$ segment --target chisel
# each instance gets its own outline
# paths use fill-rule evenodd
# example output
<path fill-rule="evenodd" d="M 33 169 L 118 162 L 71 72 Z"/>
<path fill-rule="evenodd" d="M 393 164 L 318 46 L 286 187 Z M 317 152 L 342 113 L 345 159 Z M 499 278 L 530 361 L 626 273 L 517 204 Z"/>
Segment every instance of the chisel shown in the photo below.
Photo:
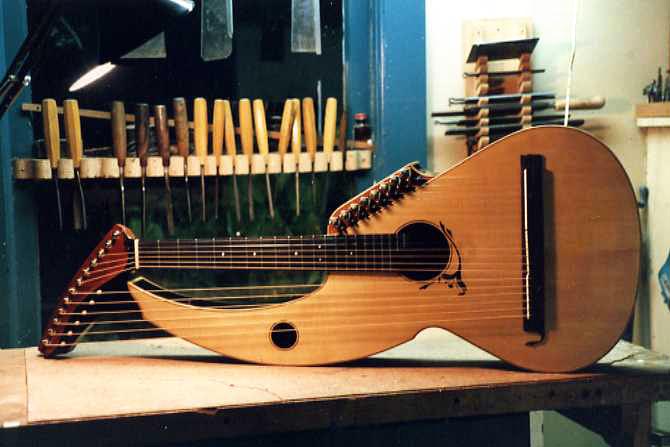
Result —
<path fill-rule="evenodd" d="M 311 162 L 312 174 L 311 178 L 312 198 L 313 206 L 316 202 L 315 168 L 316 161 L 317 139 L 317 134 L 315 118 L 315 113 L 313 99 L 309 97 L 303 98 L 302 107 L 302 117 L 306 150 L 309 155 Z"/>
<path fill-rule="evenodd" d="M 327 201 L 327 197 L 330 184 L 330 180 L 331 162 L 334 149 L 336 133 L 337 109 L 337 100 L 332 97 L 327 98 L 324 117 L 323 140 L 323 152 L 326 158 L 327 168 L 324 187 L 323 185 L 323 196 L 322 207 L 325 207 Z"/>
<path fill-rule="evenodd" d="M 253 188 L 252 168 L 253 156 L 253 136 L 251 103 L 247 98 L 239 100 L 239 111 L 240 137 L 243 154 L 247 157 L 249 166 L 248 183 L 248 212 L 250 221 L 254 221 Z"/>
<path fill-rule="evenodd" d="M 83 156 L 83 144 L 81 130 L 81 124 L 78 104 L 77 100 L 69 99 L 64 101 L 63 106 L 64 122 L 66 133 L 66 138 L 73 165 L 78 190 L 73 196 L 73 207 L 74 215 L 81 218 L 80 225 L 81 229 L 87 230 L 87 216 L 85 202 L 85 198 L 80 174 L 81 160 Z M 79 226 L 77 220 L 75 218 L 75 227 Z"/>
<path fill-rule="evenodd" d="M 126 225 L 125 189 L 124 182 L 124 171 L 127 152 L 126 120 L 124 103 L 120 101 L 114 101 L 112 104 L 111 116 L 112 136 L 112 143 L 114 156 L 116 157 L 119 169 L 119 185 L 121 198 L 122 224 Z"/>
<path fill-rule="evenodd" d="M 224 101 L 220 99 L 216 99 L 214 102 L 212 124 L 212 153 L 215 158 L 216 167 L 215 184 L 215 194 L 214 217 L 217 221 L 219 217 L 219 203 L 220 201 L 219 180 L 221 165 L 221 158 L 223 150 L 224 132 Z"/>
<path fill-rule="evenodd" d="M 147 218 L 146 172 L 147 168 L 149 141 L 149 105 L 145 103 L 136 104 L 135 117 L 135 133 L 137 153 L 140 162 L 141 172 L 141 235 L 144 236 L 146 230 Z"/>
<path fill-rule="evenodd" d="M 224 136 L 226 148 L 226 152 L 231 158 L 232 167 L 233 173 L 232 177 L 233 185 L 233 189 L 237 222 L 241 223 L 241 215 L 239 194 L 236 169 L 236 154 L 237 150 L 236 146 L 235 131 L 231 107 L 229 100 L 224 100 Z"/>
<path fill-rule="evenodd" d="M 164 172 L 165 196 L 165 205 L 168 233 L 169 235 L 173 235 L 175 231 L 173 206 L 169 172 L 170 161 L 169 140 L 167 113 L 165 105 L 156 105 L 154 108 L 154 118 L 157 148 L 162 159 L 162 163 Z"/>
<path fill-rule="evenodd" d="M 269 145 L 267 127 L 263 102 L 261 99 L 254 99 L 253 104 L 254 120 L 258 150 L 263 158 L 265 167 L 265 173 L 266 189 L 268 201 L 268 206 L 271 219 L 275 217 L 269 173 Z"/>
<path fill-rule="evenodd" d="M 184 185 L 189 223 L 192 223 L 192 213 L 190 191 L 188 173 L 188 159 L 190 147 L 188 121 L 185 98 L 175 98 L 173 102 L 174 122 L 176 142 L 179 155 L 183 157 L 184 163 Z"/>
<path fill-rule="evenodd" d="M 194 138 L 195 154 L 199 160 L 200 168 L 201 201 L 202 207 L 202 221 L 206 222 L 206 204 L 205 181 L 205 167 L 207 159 L 208 145 L 208 127 L 207 104 L 205 98 L 195 98 L 193 110 L 194 115 Z"/>
<path fill-rule="evenodd" d="M 44 139 L 48 157 L 49 158 L 56 195 L 59 229 L 63 231 L 63 219 L 58 172 L 58 166 L 60 159 L 60 135 L 58 119 L 57 105 L 54 99 L 44 99 L 42 102 L 42 114 L 44 135 Z"/>
<path fill-rule="evenodd" d="M 284 104 L 279 132 L 280 132 L 277 150 L 280 157 L 282 168 L 284 165 L 284 159 L 287 152 L 289 143 L 291 138 L 291 133 L 294 114 L 294 104 L 292 99 L 287 99 Z"/>
<path fill-rule="evenodd" d="M 296 98 L 291 100 L 293 104 L 293 112 L 294 116 L 293 123 L 291 127 L 291 147 L 295 162 L 295 183 L 296 205 L 296 216 L 300 216 L 300 180 L 299 176 L 300 170 L 300 158 L 302 142 L 301 108 L 301 104 L 299 99 Z"/>

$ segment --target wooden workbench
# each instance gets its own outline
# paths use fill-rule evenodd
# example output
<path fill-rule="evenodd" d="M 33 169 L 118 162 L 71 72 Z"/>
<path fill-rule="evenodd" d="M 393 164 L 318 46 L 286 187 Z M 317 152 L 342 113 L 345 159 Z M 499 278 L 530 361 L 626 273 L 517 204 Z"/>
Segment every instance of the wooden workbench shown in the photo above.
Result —
<path fill-rule="evenodd" d="M 623 442 L 628 445 L 642 445 L 649 430 L 650 402 L 670 399 L 670 358 L 622 341 L 596 367 L 574 374 L 551 374 L 531 373 L 512 368 L 444 331 L 434 329 L 425 331 L 412 342 L 366 360 L 330 367 L 269 367 L 237 363 L 173 338 L 126 342 L 93 343 L 80 346 L 66 359 L 46 360 L 39 356 L 35 348 L 0 351 L 0 410 L 0 441 L 54 443 L 84 441 L 93 437 L 100 443 L 174 442 L 361 426 L 524 412 L 542 409 L 563 409 L 599 406 L 617 408 Z"/>

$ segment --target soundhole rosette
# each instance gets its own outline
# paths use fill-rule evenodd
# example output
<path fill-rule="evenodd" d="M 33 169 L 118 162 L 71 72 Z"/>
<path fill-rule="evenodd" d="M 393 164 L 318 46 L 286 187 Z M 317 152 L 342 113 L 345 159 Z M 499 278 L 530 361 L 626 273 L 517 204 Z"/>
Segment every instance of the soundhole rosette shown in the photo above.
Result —
<path fill-rule="evenodd" d="M 269 338 L 274 347 L 281 350 L 289 350 L 293 348 L 297 345 L 299 338 L 299 334 L 297 328 L 291 323 L 286 321 L 282 321 L 274 324 L 270 330 L 269 334 Z"/>

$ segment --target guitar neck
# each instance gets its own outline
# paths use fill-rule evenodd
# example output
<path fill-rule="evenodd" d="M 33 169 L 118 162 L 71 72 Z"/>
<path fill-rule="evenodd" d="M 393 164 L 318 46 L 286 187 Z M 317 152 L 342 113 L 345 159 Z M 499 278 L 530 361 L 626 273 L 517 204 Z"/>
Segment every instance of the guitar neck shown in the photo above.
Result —
<path fill-rule="evenodd" d="M 409 265 L 415 263 L 415 257 L 422 257 L 420 253 L 430 251 L 431 247 L 408 241 L 403 234 L 376 234 L 370 235 L 337 236 L 317 235 L 312 236 L 243 238 L 158 240 L 152 241 L 138 240 L 130 250 L 137 268 L 201 269 L 254 270 L 307 270 L 328 271 L 332 270 L 355 271 L 406 271 Z"/>

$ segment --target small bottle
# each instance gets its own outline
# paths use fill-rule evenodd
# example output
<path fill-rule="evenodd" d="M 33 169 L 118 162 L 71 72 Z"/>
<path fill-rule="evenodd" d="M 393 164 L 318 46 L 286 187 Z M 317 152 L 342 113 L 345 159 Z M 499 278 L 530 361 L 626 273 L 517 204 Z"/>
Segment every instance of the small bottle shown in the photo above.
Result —
<path fill-rule="evenodd" d="M 372 136 L 372 130 L 368 122 L 368 118 L 367 114 L 363 113 L 355 113 L 354 118 L 355 122 L 353 127 L 354 137 L 354 141 L 371 142 Z"/>

